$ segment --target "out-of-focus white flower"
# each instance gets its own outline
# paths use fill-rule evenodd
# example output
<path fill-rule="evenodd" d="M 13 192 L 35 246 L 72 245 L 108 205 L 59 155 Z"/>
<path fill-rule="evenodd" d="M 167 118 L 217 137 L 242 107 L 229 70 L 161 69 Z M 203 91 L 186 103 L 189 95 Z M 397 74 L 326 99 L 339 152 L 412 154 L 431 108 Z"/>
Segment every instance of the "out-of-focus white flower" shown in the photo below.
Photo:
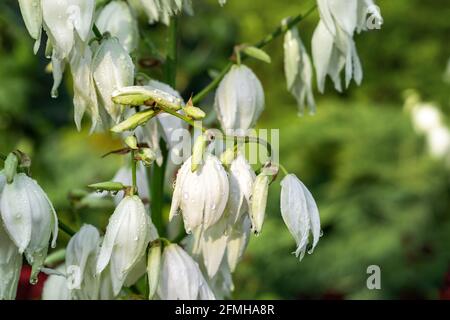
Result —
<path fill-rule="evenodd" d="M 297 28 L 292 28 L 285 33 L 284 42 L 284 67 L 287 84 L 287 88 L 296 99 L 299 108 L 299 112 L 302 114 L 306 105 L 309 106 L 311 113 L 315 113 L 315 103 L 312 91 L 312 85 L 313 69 L 311 61 L 307 52 L 299 36 Z"/>
<path fill-rule="evenodd" d="M 53 98 L 57 98 L 58 96 L 58 89 L 63 79 L 63 75 L 65 70 L 66 63 L 65 59 L 61 58 L 56 55 L 55 51 L 53 51 L 51 57 L 51 70 L 53 77 L 53 85 L 51 91 L 51 97 Z"/>
<path fill-rule="evenodd" d="M 202 274 L 198 265 L 182 248 L 175 244 L 169 244 L 164 250 L 162 258 L 161 273 L 157 293 L 160 299 L 167 300 L 181 300 L 214 299 L 214 295 L 209 288 L 207 283 Z"/>
<path fill-rule="evenodd" d="M 298 178 L 293 174 L 287 174 L 281 182 L 281 212 L 284 221 L 295 240 L 297 245 L 297 249 L 294 254 L 301 260 L 306 252 L 310 233 L 312 234 L 312 244 L 311 249 L 307 252 L 312 253 L 318 242 L 321 235 L 319 210 L 310 192 Z"/>
<path fill-rule="evenodd" d="M 250 236 L 251 223 L 250 219 L 248 215 L 243 215 L 240 219 L 234 226 L 229 234 L 227 248 L 227 261 L 230 271 L 234 272 L 238 263 L 243 255 L 246 248 L 248 244 Z"/>
<path fill-rule="evenodd" d="M 138 45 L 139 37 L 137 21 L 126 2 L 120 1 L 112 1 L 105 6 L 100 12 L 95 23 L 101 33 L 109 32 L 113 36 L 119 39 L 120 44 L 129 52 L 131 52 L 136 49 Z"/>
<path fill-rule="evenodd" d="M 141 200 L 136 196 L 126 196 L 119 204 L 110 218 L 100 251 L 97 263 L 97 274 L 100 274 L 109 264 L 111 269 L 111 277 L 113 288 L 115 295 L 119 293 L 128 275 L 137 265 L 142 260 L 149 242 L 158 238 L 157 232 L 149 217 Z"/>
<path fill-rule="evenodd" d="M 46 257 L 50 238 L 53 233 L 52 247 L 55 247 L 58 230 L 58 223 L 56 213 L 50 201 L 45 193 L 35 180 L 31 179 L 23 173 L 19 173 L 14 176 L 13 182 L 5 185 L 1 196 L 0 205 L 1 214 L 5 228 L 11 239 L 18 248 L 20 254 L 24 253 L 28 261 L 33 266 L 30 282 L 37 282 L 37 275 Z"/>
<path fill-rule="evenodd" d="M 119 42 L 117 38 L 111 37 L 110 38 L 104 39 L 94 55 L 92 63 L 92 71 L 95 84 L 102 101 L 102 103 L 107 112 L 115 122 L 120 121 L 122 112 L 122 106 L 115 104 L 112 100 L 112 93 L 116 90 L 120 88 L 133 85 L 134 79 L 134 65 L 132 60 L 128 53 Z"/>
<path fill-rule="evenodd" d="M 220 0 L 218 1 L 221 6 L 225 5 L 227 0 Z"/>
<path fill-rule="evenodd" d="M 30 35 L 35 41 L 34 50 L 35 55 L 39 49 L 41 40 L 42 28 L 42 15 L 41 0 L 18 0 L 19 4 L 22 15 L 27 29 Z"/>
<path fill-rule="evenodd" d="M 68 244 L 66 250 L 66 273 L 74 272 L 71 274 L 74 288 L 70 288 L 73 299 L 92 300 L 97 299 L 99 294 L 100 278 L 96 276 L 96 261 L 100 243 L 100 236 L 98 230 L 91 225 L 84 225 L 71 239 Z"/>
<path fill-rule="evenodd" d="M 229 191 L 229 184 L 227 175 L 223 167 L 218 158 L 210 154 L 206 154 L 204 158 L 204 163 L 194 172 L 191 171 L 191 165 L 192 157 L 187 159 L 180 169 L 177 175 L 175 189 L 173 195 L 170 213 L 170 221 L 178 212 L 181 207 L 186 232 L 189 233 L 195 228 L 203 224 L 204 231 L 217 222 L 222 216 L 227 202 Z"/>
<path fill-rule="evenodd" d="M 142 6 L 147 15 L 149 23 L 152 24 L 157 22 L 161 22 L 169 26 L 170 21 L 170 17 L 176 15 L 186 8 L 188 12 L 192 10 L 190 1 L 182 0 L 140 0 Z"/>
<path fill-rule="evenodd" d="M 61 59 L 68 57 L 76 41 L 77 36 L 82 42 L 86 42 L 91 31 L 95 7 L 95 0 L 69 0 L 63 1 L 45 0 L 41 0 L 43 17 L 44 23 L 44 27 L 50 39 L 57 57 Z"/>
<path fill-rule="evenodd" d="M 429 151 L 431 155 L 437 158 L 446 158 L 447 161 L 450 161 L 450 130 L 446 127 L 440 126 L 430 130 L 427 134 L 427 140 Z"/>
<path fill-rule="evenodd" d="M 373 0 L 361 0 L 357 2 L 358 9 L 357 10 L 357 32 L 365 31 L 373 29 L 379 29 L 383 23 L 383 18 L 382 18 L 380 10 L 378 6 L 376 6 Z"/>
<path fill-rule="evenodd" d="M 350 83 L 352 77 L 359 85 L 363 76 L 361 64 L 357 52 L 353 37 L 355 31 L 367 30 L 369 28 L 362 26 L 366 19 L 367 14 L 372 12 L 374 7 L 373 1 L 359 0 L 350 0 L 346 1 L 332 0 L 318 0 L 318 7 L 321 18 L 312 38 L 312 53 L 317 76 L 318 87 L 320 92 L 323 92 L 325 87 L 325 79 L 328 74 L 333 81 L 336 90 L 342 91 L 340 73 L 345 67 L 345 83 L 347 88 Z M 379 18 L 382 20 L 381 16 L 378 11 Z"/>
<path fill-rule="evenodd" d="M 422 103 L 424 104 L 418 103 L 411 108 L 411 112 L 412 120 L 415 130 L 419 133 L 425 133 L 430 131 L 435 128 L 442 126 L 442 115 L 438 108 L 432 104 Z"/>
<path fill-rule="evenodd" d="M 68 287 L 66 277 L 62 276 L 63 275 L 52 274 L 45 280 L 42 293 L 42 300 L 72 300 L 72 294 Z M 56 271 L 63 274 L 66 270 L 66 265 L 62 264 L 56 268 Z"/>
<path fill-rule="evenodd" d="M 16 297 L 17 288 L 21 270 L 22 262 L 22 256 L 19 252 L 17 247 L 10 238 L 4 229 L 0 220 L 0 300 L 14 300 Z M 2 175 L 0 172 L 0 193 L 1 195 L 2 180 L 4 184 L 4 175 L 2 179 Z"/>
<path fill-rule="evenodd" d="M 264 108 L 264 94 L 262 86 L 260 82 L 253 72 L 246 66 L 241 64 L 232 66 L 231 70 L 227 73 L 220 83 L 215 95 L 215 108 L 221 125 L 224 130 L 246 130 L 254 126 Z"/>

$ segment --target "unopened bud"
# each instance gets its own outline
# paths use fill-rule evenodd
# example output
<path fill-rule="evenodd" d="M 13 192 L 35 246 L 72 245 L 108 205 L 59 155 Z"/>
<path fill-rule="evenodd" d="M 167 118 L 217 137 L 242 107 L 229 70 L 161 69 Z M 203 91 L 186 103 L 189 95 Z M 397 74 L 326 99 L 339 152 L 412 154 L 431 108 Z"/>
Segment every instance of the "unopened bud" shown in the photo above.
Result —
<path fill-rule="evenodd" d="M 154 241 L 151 245 L 148 253 L 147 270 L 148 279 L 149 285 L 149 299 L 152 299 L 155 295 L 159 280 L 161 263 L 161 241 Z"/>
<path fill-rule="evenodd" d="M 120 191 L 126 188 L 127 187 L 122 184 L 123 183 L 111 181 L 106 181 L 108 182 L 104 182 L 96 183 L 88 185 L 88 187 L 94 189 L 98 191 Z"/>
<path fill-rule="evenodd" d="M 208 143 L 208 139 L 206 134 L 201 134 L 196 140 L 193 147 L 192 154 L 191 171 L 194 172 L 198 169 L 198 166 L 202 163 L 207 144 Z"/>
<path fill-rule="evenodd" d="M 4 168 L 4 172 L 6 177 L 7 183 L 12 183 L 14 179 L 14 177 L 16 173 L 19 162 L 19 160 L 16 154 L 14 153 L 10 153 L 7 157 L 5 161 Z"/>
<path fill-rule="evenodd" d="M 124 142 L 127 146 L 134 150 L 136 150 L 138 149 L 137 140 L 135 136 L 133 135 L 126 137 Z"/>
<path fill-rule="evenodd" d="M 148 148 L 142 148 L 136 153 L 135 158 L 136 160 L 141 161 L 142 161 L 145 166 L 150 166 L 156 158 L 156 154 L 155 153 L 152 149 Z"/>
<path fill-rule="evenodd" d="M 136 113 L 127 119 L 122 122 L 111 128 L 111 131 L 116 133 L 120 133 L 124 131 L 130 131 L 141 125 L 145 124 L 148 121 L 155 116 L 156 116 L 157 112 L 156 111 L 151 109 L 148 109 L 143 111 L 139 112 Z"/>
<path fill-rule="evenodd" d="M 197 107 L 193 106 L 187 106 L 183 108 L 183 111 L 191 118 L 195 120 L 200 120 L 204 119 L 206 115 L 204 111 Z"/>

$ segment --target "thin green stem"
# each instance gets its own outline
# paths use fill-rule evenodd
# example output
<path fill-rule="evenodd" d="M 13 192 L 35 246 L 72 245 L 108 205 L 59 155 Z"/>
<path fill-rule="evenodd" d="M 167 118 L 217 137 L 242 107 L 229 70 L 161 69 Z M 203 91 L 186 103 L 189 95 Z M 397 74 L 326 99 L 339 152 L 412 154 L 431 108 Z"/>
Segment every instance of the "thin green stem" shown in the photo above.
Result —
<path fill-rule="evenodd" d="M 135 152 L 133 149 L 130 153 L 131 155 L 131 164 L 132 178 L 132 182 L 133 192 L 136 193 L 137 189 L 137 162 L 135 159 Z"/>
<path fill-rule="evenodd" d="M 52 265 L 62 261 L 65 259 L 66 251 L 66 249 L 61 249 L 54 252 L 53 252 L 46 257 L 44 264 L 47 265 Z"/>
<path fill-rule="evenodd" d="M 291 19 L 286 23 L 282 24 L 271 33 L 266 36 L 262 39 L 254 44 L 255 47 L 260 48 L 265 46 L 294 26 L 311 14 L 316 8 L 317 5 L 313 5 L 305 14 L 300 14 Z M 233 66 L 233 62 L 229 62 L 215 78 L 202 90 L 194 96 L 192 100 L 195 105 L 199 103 L 208 93 L 216 88 L 222 79 Z M 248 56 L 242 53 L 241 60 L 245 60 Z"/>
<path fill-rule="evenodd" d="M 58 226 L 60 230 L 61 230 L 70 236 L 71 236 L 75 235 L 76 231 L 75 231 L 70 227 L 66 224 L 60 220 L 58 222 Z"/>

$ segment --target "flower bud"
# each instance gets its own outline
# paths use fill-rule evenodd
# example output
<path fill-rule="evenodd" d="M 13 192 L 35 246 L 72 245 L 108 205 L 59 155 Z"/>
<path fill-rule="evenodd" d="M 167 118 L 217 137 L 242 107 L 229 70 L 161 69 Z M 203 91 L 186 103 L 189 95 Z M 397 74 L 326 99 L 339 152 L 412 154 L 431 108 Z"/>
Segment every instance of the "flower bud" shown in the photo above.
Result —
<path fill-rule="evenodd" d="M 199 120 L 204 119 L 206 115 L 204 111 L 197 107 L 193 106 L 187 106 L 183 108 L 183 110 L 186 114 L 186 115 L 195 120 Z"/>
<path fill-rule="evenodd" d="M 128 275 L 138 264 L 145 254 L 148 243 L 158 237 L 156 230 L 149 217 L 141 200 L 136 196 L 126 196 L 118 205 L 110 218 L 97 261 L 97 274 L 100 274 L 109 264 L 111 269 L 111 277 L 114 294 L 117 295 L 120 291 Z"/>
<path fill-rule="evenodd" d="M 133 51 L 138 47 L 139 35 L 137 22 L 128 4 L 122 1 L 110 1 L 100 12 L 95 23 L 101 33 L 109 32 L 112 36 L 117 38 L 122 46 L 129 52 Z"/>
<path fill-rule="evenodd" d="M 148 110 L 141 111 L 134 114 L 130 117 L 116 125 L 112 128 L 110 129 L 112 132 L 119 133 L 126 131 L 130 131 L 133 130 L 139 126 L 143 125 L 146 123 L 155 116 L 158 114 L 152 109 L 146 109 Z"/>
<path fill-rule="evenodd" d="M 127 136 L 124 140 L 125 144 L 130 148 L 134 150 L 136 150 L 138 149 L 138 145 L 136 137 L 133 135 L 129 135 L 131 136 Z"/>
<path fill-rule="evenodd" d="M 203 159 L 206 148 L 208 141 L 206 134 L 200 134 L 202 135 L 198 136 L 194 144 L 192 152 L 191 169 L 192 172 L 195 172 L 199 166 L 203 163 Z"/>
<path fill-rule="evenodd" d="M 234 65 L 221 81 L 216 92 L 215 101 L 215 106 L 221 126 L 225 130 L 238 130 L 236 129 L 246 130 L 254 126 L 264 108 L 264 94 L 262 86 L 260 82 L 253 72 L 246 65 Z"/>
<path fill-rule="evenodd" d="M 93 78 L 97 89 L 102 101 L 103 105 L 107 112 L 115 122 L 118 122 L 121 116 L 122 110 L 121 106 L 113 102 L 112 97 L 112 93 L 116 90 L 120 88 L 132 85 L 134 81 L 134 65 L 132 60 L 127 51 L 122 47 L 117 39 L 117 38 L 110 38 L 104 39 L 94 55 L 92 65 Z"/>
<path fill-rule="evenodd" d="M 175 244 L 169 244 L 164 250 L 162 258 L 161 275 L 157 291 L 159 298 L 165 300 L 181 300 L 214 299 L 214 296 L 208 286 L 202 274 L 198 265 L 182 248 Z"/>
<path fill-rule="evenodd" d="M 6 184 L 3 190 L 0 201 L 0 208 L 1 214 L 5 228 L 11 239 L 18 248 L 20 253 L 24 253 L 28 261 L 33 266 L 30 282 L 37 282 L 37 276 L 47 254 L 49 239 L 53 233 L 52 247 L 56 246 L 56 241 L 58 230 L 58 225 L 56 213 L 52 205 L 47 196 L 40 186 L 32 179 L 21 172 L 15 176 L 14 181 L 10 184 Z"/>
<path fill-rule="evenodd" d="M 140 106 L 144 104 L 149 104 L 154 103 L 163 107 L 176 111 L 180 110 L 182 107 L 182 99 L 170 93 L 154 87 L 150 86 L 128 86 L 117 90 L 112 93 L 112 100 L 116 103 L 124 105 Z"/>
<path fill-rule="evenodd" d="M 310 192 L 298 178 L 294 174 L 286 175 L 281 182 L 281 197 L 280 201 L 282 217 L 290 232 L 296 241 L 297 249 L 295 252 L 296 256 L 302 259 L 307 249 L 310 233 L 312 234 L 313 240 L 312 247 L 308 252 L 311 254 L 317 244 L 321 235 L 319 211 L 315 202 Z"/>
<path fill-rule="evenodd" d="M 155 153 L 152 149 L 148 148 L 140 148 L 135 157 L 137 160 L 142 161 L 143 164 L 148 167 L 149 166 L 151 165 L 156 158 L 156 154 Z"/>
<path fill-rule="evenodd" d="M 16 154 L 12 153 L 10 153 L 7 157 L 4 164 L 4 174 L 6 178 L 6 183 L 11 183 L 13 180 L 16 173 L 19 162 L 19 160 Z"/>
<path fill-rule="evenodd" d="M 19 4 L 21 13 L 27 29 L 30 35 L 35 41 L 34 50 L 35 55 L 39 49 L 41 40 L 42 28 L 42 13 L 41 0 L 18 0 Z"/>
<path fill-rule="evenodd" d="M 15 300 L 22 263 L 22 256 L 19 252 L 17 247 L 4 229 L 0 220 L 0 300 Z M 0 181 L 0 194 L 2 187 L 2 181 Z"/>
<path fill-rule="evenodd" d="M 170 220 L 177 214 L 179 208 L 181 208 L 186 232 L 190 233 L 196 226 L 203 225 L 205 230 L 217 222 L 221 217 L 224 211 L 228 197 L 229 189 L 229 184 L 227 175 L 219 160 L 214 155 L 206 154 L 204 163 L 194 172 L 191 171 L 192 156 L 184 162 L 177 175 L 172 201 L 170 213 Z"/>
<path fill-rule="evenodd" d="M 122 183 L 113 181 L 108 181 L 104 182 L 96 183 L 88 185 L 88 187 L 96 190 L 97 191 L 120 191 L 126 188 Z"/>
<path fill-rule="evenodd" d="M 161 241 L 154 241 L 151 245 L 148 254 L 147 267 L 147 271 L 149 287 L 149 300 L 153 299 L 157 289 L 159 281 L 161 264 Z"/>

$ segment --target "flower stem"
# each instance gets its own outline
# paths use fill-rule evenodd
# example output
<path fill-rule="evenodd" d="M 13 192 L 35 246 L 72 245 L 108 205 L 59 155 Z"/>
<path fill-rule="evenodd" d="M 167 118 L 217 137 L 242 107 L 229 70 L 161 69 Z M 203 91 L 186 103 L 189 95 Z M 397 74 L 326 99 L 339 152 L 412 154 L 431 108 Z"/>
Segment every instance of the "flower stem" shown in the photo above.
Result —
<path fill-rule="evenodd" d="M 131 156 L 131 165 L 132 177 L 132 181 L 133 193 L 137 194 L 137 162 L 135 159 L 135 151 L 133 150 L 130 152 Z"/>
<path fill-rule="evenodd" d="M 70 236 L 76 235 L 75 234 L 76 232 L 70 227 L 66 224 L 60 220 L 58 220 L 58 226 L 60 230 L 61 230 Z"/>
<path fill-rule="evenodd" d="M 262 39 L 254 44 L 255 47 L 260 48 L 265 46 L 294 26 L 311 14 L 315 10 L 317 5 L 313 5 L 305 14 L 300 14 L 291 19 L 286 23 L 279 26 L 271 33 L 266 36 Z M 232 67 L 234 63 L 230 61 L 215 78 L 202 90 L 194 96 L 192 100 L 195 105 L 199 103 L 208 93 L 216 88 L 222 79 Z M 243 53 L 240 54 L 242 55 L 240 58 L 241 61 L 245 60 L 248 56 Z"/>

